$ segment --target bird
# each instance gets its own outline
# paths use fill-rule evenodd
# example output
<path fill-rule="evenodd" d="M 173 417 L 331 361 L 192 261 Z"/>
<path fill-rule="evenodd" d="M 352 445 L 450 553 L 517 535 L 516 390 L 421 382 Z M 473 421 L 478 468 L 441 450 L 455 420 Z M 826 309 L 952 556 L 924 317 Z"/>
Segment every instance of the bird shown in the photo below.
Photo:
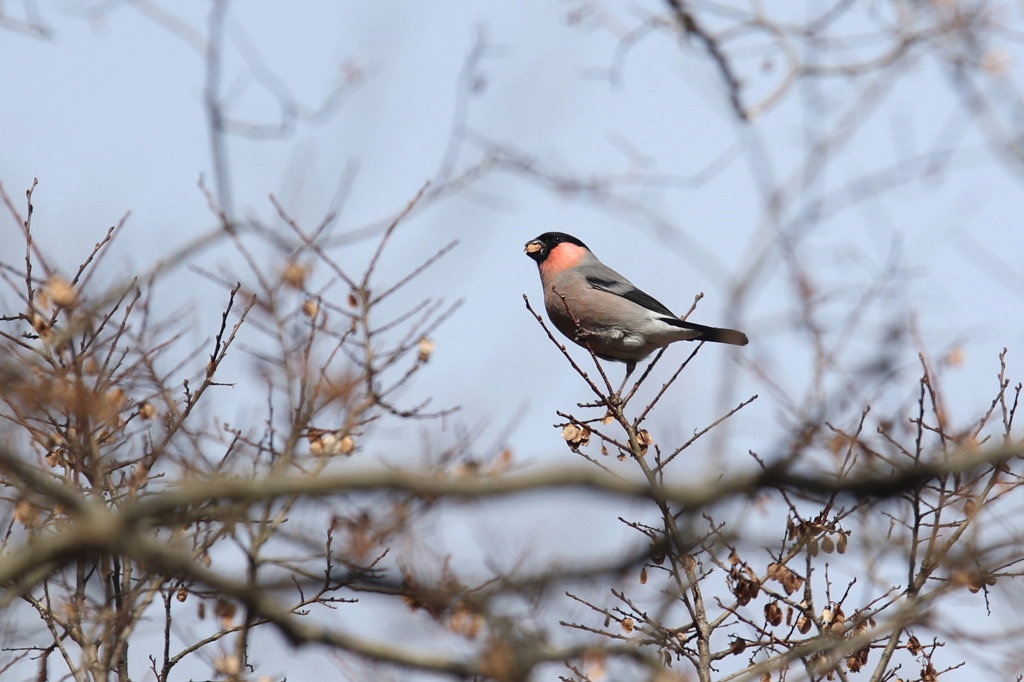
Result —
<path fill-rule="evenodd" d="M 579 239 L 563 232 L 546 232 L 525 244 L 525 254 L 537 263 L 544 294 L 544 303 L 549 320 L 565 336 L 582 347 L 589 348 L 599 359 L 627 363 L 623 387 L 637 364 L 658 349 L 680 340 L 705 341 L 744 346 L 749 342 L 745 333 L 736 330 L 711 327 L 682 320 L 663 304 L 631 283 L 628 279 L 606 265 Z"/>

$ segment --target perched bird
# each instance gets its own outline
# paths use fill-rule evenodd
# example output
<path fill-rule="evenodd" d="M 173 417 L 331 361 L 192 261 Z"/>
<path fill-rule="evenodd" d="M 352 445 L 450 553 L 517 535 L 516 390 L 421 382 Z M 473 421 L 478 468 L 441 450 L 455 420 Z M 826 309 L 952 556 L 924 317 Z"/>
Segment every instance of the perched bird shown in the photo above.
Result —
<path fill-rule="evenodd" d="M 579 239 L 561 232 L 547 232 L 525 244 L 525 254 L 537 262 L 544 293 L 544 302 L 549 319 L 561 333 L 579 345 L 590 348 L 600 359 L 626 362 L 626 379 L 634 371 L 636 364 L 657 349 L 679 340 L 710 341 L 745 346 L 749 341 L 745 334 L 735 330 L 710 327 L 681 320 L 664 305 L 635 286 L 624 277 L 601 262 Z"/>

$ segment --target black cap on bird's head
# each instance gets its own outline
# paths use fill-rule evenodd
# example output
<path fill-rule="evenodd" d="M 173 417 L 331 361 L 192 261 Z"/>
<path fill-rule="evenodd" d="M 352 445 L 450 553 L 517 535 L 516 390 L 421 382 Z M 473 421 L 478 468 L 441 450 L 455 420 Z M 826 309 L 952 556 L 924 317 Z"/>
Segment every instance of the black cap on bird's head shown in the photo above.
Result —
<path fill-rule="evenodd" d="M 587 249 L 586 245 L 581 241 L 571 235 L 560 232 L 547 232 L 528 242 L 525 246 L 525 253 L 539 264 L 543 262 L 550 254 L 552 250 L 562 243 L 568 243 L 582 248 Z"/>

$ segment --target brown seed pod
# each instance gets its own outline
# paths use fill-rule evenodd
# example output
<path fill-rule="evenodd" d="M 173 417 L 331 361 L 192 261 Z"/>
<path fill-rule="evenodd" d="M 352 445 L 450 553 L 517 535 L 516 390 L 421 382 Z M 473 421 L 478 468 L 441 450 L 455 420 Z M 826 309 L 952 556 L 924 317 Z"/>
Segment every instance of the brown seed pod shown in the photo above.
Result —
<path fill-rule="evenodd" d="M 21 499 L 16 504 L 14 510 L 14 519 L 21 523 L 27 527 L 34 527 L 38 522 L 40 512 L 38 508 L 26 499 Z"/>
<path fill-rule="evenodd" d="M 660 539 L 656 538 L 651 540 L 650 545 L 651 560 L 657 565 L 662 565 L 666 559 L 665 545 Z"/>
<path fill-rule="evenodd" d="M 139 407 L 139 415 L 142 420 L 153 420 L 157 415 L 157 408 L 152 403 L 146 402 Z"/>
<path fill-rule="evenodd" d="M 916 655 L 920 654 L 923 650 L 923 648 L 920 644 L 919 640 L 912 634 L 908 639 L 906 647 L 909 652 Z"/>
<path fill-rule="evenodd" d="M 346 435 L 339 440 L 338 445 L 338 453 L 345 455 L 351 455 L 356 446 L 354 439 L 350 436 Z"/>
<path fill-rule="evenodd" d="M 755 579 L 751 579 L 741 576 L 733 578 L 732 592 L 736 598 L 739 605 L 745 605 L 749 603 L 758 596 L 760 589 L 760 582 Z"/>
<path fill-rule="evenodd" d="M 214 608 L 214 615 L 220 619 L 223 628 L 227 629 L 233 626 L 234 618 L 237 612 L 237 606 L 233 603 L 222 599 L 218 599 Z"/>
<path fill-rule="evenodd" d="M 301 290 L 304 286 L 306 277 L 309 272 L 309 268 L 294 262 L 287 265 L 282 275 L 282 280 L 291 287 Z"/>
<path fill-rule="evenodd" d="M 417 343 L 418 359 L 420 362 L 424 362 L 428 361 L 431 355 L 436 348 L 436 344 L 428 337 L 425 336 L 420 338 Z"/>
<path fill-rule="evenodd" d="M 59 275 L 54 275 L 47 283 L 46 290 L 50 298 L 55 305 L 64 308 L 71 308 L 77 303 L 77 293 L 72 285 Z"/>
<path fill-rule="evenodd" d="M 803 587 L 804 579 L 791 570 L 787 569 L 782 581 L 783 587 L 787 594 L 787 595 L 791 595 Z"/>
<path fill-rule="evenodd" d="M 578 451 L 581 447 L 585 447 L 589 442 L 591 434 L 590 430 L 584 426 L 569 423 L 564 426 L 562 430 L 562 437 L 573 451 Z"/>

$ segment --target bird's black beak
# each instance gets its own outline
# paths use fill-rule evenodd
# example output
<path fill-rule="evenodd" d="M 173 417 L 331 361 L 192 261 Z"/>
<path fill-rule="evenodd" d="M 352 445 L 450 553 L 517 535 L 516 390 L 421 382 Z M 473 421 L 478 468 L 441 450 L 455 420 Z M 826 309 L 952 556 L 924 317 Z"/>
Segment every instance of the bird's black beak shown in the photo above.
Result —
<path fill-rule="evenodd" d="M 545 256 L 544 251 L 544 244 L 538 240 L 532 240 L 527 242 L 525 246 L 524 251 L 528 256 L 538 262 L 542 261 Z"/>

